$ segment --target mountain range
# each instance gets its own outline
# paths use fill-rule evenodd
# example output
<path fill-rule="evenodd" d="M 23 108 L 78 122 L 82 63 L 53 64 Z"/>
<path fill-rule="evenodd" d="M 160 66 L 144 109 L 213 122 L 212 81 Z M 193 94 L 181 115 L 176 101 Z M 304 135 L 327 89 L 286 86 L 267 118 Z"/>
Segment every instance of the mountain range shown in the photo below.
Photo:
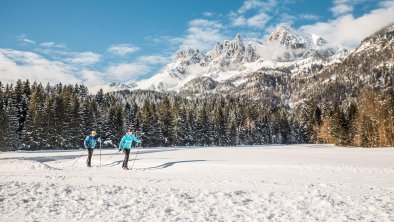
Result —
<path fill-rule="evenodd" d="M 394 43 L 393 39 L 394 25 L 392 24 L 363 40 L 357 48 L 351 52 L 338 45 L 331 44 L 321 36 L 307 33 L 296 30 L 289 26 L 278 27 L 265 41 L 246 40 L 238 33 L 234 39 L 215 44 L 211 50 L 207 52 L 190 48 L 179 51 L 170 63 L 165 66 L 159 73 L 147 79 L 132 83 L 120 84 L 112 83 L 113 90 L 151 90 L 161 92 L 173 92 L 189 96 L 194 96 L 204 94 L 232 94 L 263 98 L 285 102 L 291 105 L 300 101 L 307 97 L 317 97 L 327 93 L 333 97 L 345 90 L 347 93 L 369 84 L 374 87 L 381 87 L 385 88 L 394 86 L 392 80 Z M 335 91 L 330 93 L 335 87 Z"/>

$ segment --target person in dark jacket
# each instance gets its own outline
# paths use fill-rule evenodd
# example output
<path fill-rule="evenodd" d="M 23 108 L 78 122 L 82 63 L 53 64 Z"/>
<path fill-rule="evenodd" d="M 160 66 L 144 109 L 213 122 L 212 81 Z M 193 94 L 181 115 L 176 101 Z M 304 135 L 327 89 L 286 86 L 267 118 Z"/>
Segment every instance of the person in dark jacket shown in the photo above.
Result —
<path fill-rule="evenodd" d="M 131 130 L 128 130 L 126 135 L 122 138 L 119 144 L 119 152 L 122 148 L 125 155 L 125 156 L 122 167 L 123 169 L 128 170 L 128 162 L 129 158 L 130 150 L 132 146 L 133 142 L 140 143 L 142 142 L 138 139 L 136 137 L 132 132 Z"/>
<path fill-rule="evenodd" d="M 85 138 L 84 143 L 85 148 L 88 149 L 88 155 L 86 163 L 88 167 L 91 167 L 91 160 L 93 153 L 94 150 L 96 146 L 97 142 L 101 142 L 100 138 L 97 134 L 96 131 L 93 130 L 90 135 Z"/>

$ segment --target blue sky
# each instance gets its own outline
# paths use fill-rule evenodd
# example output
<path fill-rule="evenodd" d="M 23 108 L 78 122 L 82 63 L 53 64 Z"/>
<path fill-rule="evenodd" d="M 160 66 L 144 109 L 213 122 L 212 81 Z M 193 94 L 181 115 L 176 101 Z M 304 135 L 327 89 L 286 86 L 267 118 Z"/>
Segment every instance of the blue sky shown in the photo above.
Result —
<path fill-rule="evenodd" d="M 262 40 L 280 24 L 291 24 L 294 28 L 321 35 L 334 44 L 341 44 L 348 48 L 353 48 L 365 37 L 385 25 L 394 22 L 394 1 L 374 0 L 203 0 L 132 0 L 128 1 L 122 0 L 113 1 L 79 0 L 58 1 L 54 0 L 1 0 L 0 5 L 0 81 L 11 82 L 20 77 L 45 82 L 83 83 L 95 89 L 105 86 L 109 82 L 136 81 L 154 75 L 165 65 L 178 50 L 188 47 L 198 48 L 205 51 L 209 50 L 215 42 L 233 38 L 238 32 L 245 38 Z"/>

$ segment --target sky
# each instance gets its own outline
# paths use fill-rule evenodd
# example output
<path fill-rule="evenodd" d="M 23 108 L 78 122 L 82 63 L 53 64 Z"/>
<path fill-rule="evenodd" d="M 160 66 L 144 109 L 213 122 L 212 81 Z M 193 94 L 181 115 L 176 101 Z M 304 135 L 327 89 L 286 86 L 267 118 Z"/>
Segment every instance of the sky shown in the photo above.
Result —
<path fill-rule="evenodd" d="M 177 51 L 189 47 L 209 51 L 215 43 L 234 38 L 238 32 L 243 38 L 262 41 L 279 26 L 284 24 L 291 25 L 296 29 L 319 35 L 336 45 L 341 45 L 351 50 L 355 48 L 361 40 L 383 27 L 394 22 L 394 0 L 226 0 L 100 0 L 34 0 L 1 0 L 0 5 L 0 81 L 13 83 L 18 79 L 27 79 L 44 83 L 84 84 L 90 88 L 92 93 L 101 88 L 106 89 L 111 82 L 132 82 L 147 78 L 156 74 L 173 58 Z"/>

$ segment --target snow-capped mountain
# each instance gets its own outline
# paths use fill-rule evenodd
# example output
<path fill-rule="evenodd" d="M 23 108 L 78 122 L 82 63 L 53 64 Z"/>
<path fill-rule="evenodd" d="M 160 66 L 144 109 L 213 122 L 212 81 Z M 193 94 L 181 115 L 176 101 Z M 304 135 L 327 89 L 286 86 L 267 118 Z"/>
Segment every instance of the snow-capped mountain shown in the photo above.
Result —
<path fill-rule="evenodd" d="M 326 40 L 319 36 L 314 34 L 310 34 L 299 31 L 293 29 L 289 26 L 281 26 L 273 33 L 270 36 L 262 48 L 262 53 L 265 54 L 265 59 L 268 60 L 272 59 L 280 61 L 293 61 L 312 57 L 317 58 L 324 58 L 332 56 L 339 52 L 341 52 L 344 50 L 340 46 L 332 47 L 329 44 Z"/>
<path fill-rule="evenodd" d="M 292 84 L 293 86 L 292 101 L 301 101 L 305 98 L 319 98 L 319 100 L 338 101 L 345 99 L 350 99 L 358 94 L 359 91 L 366 87 L 375 89 L 383 92 L 393 90 L 394 83 L 393 79 L 394 75 L 394 24 L 391 24 L 363 40 L 357 48 L 339 63 L 332 64 L 325 67 L 309 76 L 298 79 L 293 77 Z"/>
<path fill-rule="evenodd" d="M 240 67 L 244 63 L 252 62 L 256 61 L 259 57 L 256 52 L 256 48 L 252 46 L 252 43 L 245 43 L 240 34 L 237 34 L 235 39 L 228 41 L 224 41 L 224 44 L 216 43 L 213 49 L 208 53 L 210 60 L 210 71 L 221 71 L 234 70 Z"/>
<path fill-rule="evenodd" d="M 188 48 L 184 50 L 179 51 L 174 58 L 174 61 L 166 65 L 159 73 L 148 79 L 137 82 L 137 86 L 133 89 L 149 89 L 159 91 L 172 89 L 172 88 L 176 87 L 179 83 L 188 79 L 191 80 L 190 76 L 191 77 L 197 77 L 201 73 L 207 72 L 209 67 L 208 66 L 210 61 L 209 57 L 202 52 L 197 49 Z"/>
<path fill-rule="evenodd" d="M 202 86 L 205 82 L 209 86 L 197 87 L 205 90 L 209 90 L 213 92 L 225 90 L 226 91 L 230 90 L 244 81 L 243 78 L 248 75 L 264 68 L 274 69 L 281 68 L 287 68 L 294 71 L 307 70 L 316 64 L 321 65 L 332 63 L 347 54 L 345 50 L 339 46 L 332 47 L 326 40 L 319 36 L 298 31 L 289 26 L 281 26 L 274 32 L 263 42 L 252 40 L 246 40 L 239 33 L 233 40 L 227 40 L 222 43 L 216 43 L 211 50 L 205 53 L 197 49 L 188 48 L 180 51 L 174 56 L 173 61 L 165 66 L 159 73 L 148 79 L 143 80 L 133 84 L 122 84 L 120 88 L 141 89 L 146 89 L 160 91 L 191 91 L 196 92 L 194 85 Z M 212 80 L 218 88 L 212 86 Z M 205 80 L 199 83 L 198 80 Z"/>

